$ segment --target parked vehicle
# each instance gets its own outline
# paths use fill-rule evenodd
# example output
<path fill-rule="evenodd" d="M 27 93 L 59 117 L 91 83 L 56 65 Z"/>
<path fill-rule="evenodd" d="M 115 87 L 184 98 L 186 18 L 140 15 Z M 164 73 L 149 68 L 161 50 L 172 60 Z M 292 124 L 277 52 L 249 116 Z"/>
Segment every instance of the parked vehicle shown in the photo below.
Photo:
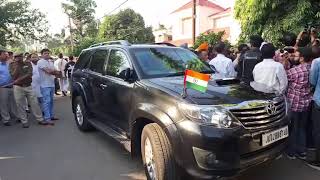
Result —
<path fill-rule="evenodd" d="M 83 50 L 74 68 L 72 80 L 72 106 L 78 128 L 82 131 L 87 131 L 95 128 L 104 132 L 117 140 L 136 157 L 142 156 L 147 178 L 151 180 L 173 180 L 178 179 L 185 174 L 202 179 L 209 179 L 217 177 L 233 176 L 248 168 L 280 156 L 287 144 L 288 131 L 287 104 L 284 97 L 255 91 L 249 86 L 242 84 L 237 80 L 231 79 L 217 79 L 209 67 L 203 63 L 190 51 L 176 47 L 161 45 L 132 45 L 125 41 L 116 41 L 94 45 L 87 49 Z M 188 88 L 186 97 L 181 95 L 183 91 L 184 72 L 187 68 L 201 73 L 212 74 L 212 78 L 209 82 L 208 90 L 204 93 Z"/>

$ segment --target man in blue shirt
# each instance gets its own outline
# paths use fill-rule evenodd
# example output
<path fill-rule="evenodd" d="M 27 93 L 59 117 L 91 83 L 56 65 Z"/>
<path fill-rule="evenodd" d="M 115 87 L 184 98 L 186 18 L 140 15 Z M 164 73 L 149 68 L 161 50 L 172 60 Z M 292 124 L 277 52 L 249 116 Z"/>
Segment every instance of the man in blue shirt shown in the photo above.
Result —
<path fill-rule="evenodd" d="M 312 113 L 313 129 L 313 133 L 314 141 L 316 149 L 315 157 L 311 165 L 315 166 L 320 167 L 320 49 L 319 47 L 315 48 L 315 46 L 313 49 L 314 53 L 317 58 L 313 60 L 312 69 L 310 75 L 310 83 L 314 86 L 315 90 L 314 97 L 313 96 L 314 103 Z"/>
<path fill-rule="evenodd" d="M 9 126 L 11 125 L 10 120 L 12 120 L 11 116 L 17 114 L 16 111 L 16 104 L 14 99 L 13 90 L 13 84 L 11 76 L 9 70 L 9 65 L 8 58 L 9 56 L 7 51 L 1 50 L 0 51 L 0 110 L 1 118 L 5 126 Z"/>

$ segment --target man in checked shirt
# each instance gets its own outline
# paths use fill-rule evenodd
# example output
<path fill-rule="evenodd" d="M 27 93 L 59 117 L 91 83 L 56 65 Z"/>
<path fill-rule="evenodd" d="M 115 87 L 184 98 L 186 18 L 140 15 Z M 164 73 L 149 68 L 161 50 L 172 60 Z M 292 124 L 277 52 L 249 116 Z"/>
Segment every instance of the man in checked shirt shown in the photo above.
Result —
<path fill-rule="evenodd" d="M 295 159 L 296 157 L 302 159 L 306 159 L 306 125 L 309 116 L 312 98 L 312 94 L 311 87 L 309 80 L 309 76 L 311 67 L 311 62 L 313 58 L 312 48 L 299 48 L 295 53 L 294 60 L 300 63 L 287 71 L 288 81 L 288 85 L 287 98 L 289 103 L 290 111 L 291 126 L 290 137 L 290 143 L 287 155 L 291 159 Z"/>

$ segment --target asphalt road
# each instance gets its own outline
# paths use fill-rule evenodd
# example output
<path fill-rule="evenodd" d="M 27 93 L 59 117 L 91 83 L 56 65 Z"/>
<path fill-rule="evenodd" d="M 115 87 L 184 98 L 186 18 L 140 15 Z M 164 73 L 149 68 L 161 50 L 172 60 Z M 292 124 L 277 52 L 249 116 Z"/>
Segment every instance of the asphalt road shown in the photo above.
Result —
<path fill-rule="evenodd" d="M 33 121 L 29 129 L 22 129 L 19 124 L 9 127 L 0 127 L 0 180 L 123 180 L 127 179 L 132 180 L 136 180 L 145 179 L 140 160 L 133 160 L 130 156 L 117 142 L 105 135 L 99 132 L 83 133 L 78 130 L 74 122 L 70 104 L 70 100 L 67 96 L 66 98 L 58 98 L 55 103 L 56 116 L 60 119 L 54 127 L 45 127 L 39 126 Z M 320 180 L 320 171 L 314 170 L 305 165 L 302 161 L 296 160 L 292 161 L 282 158 L 282 159 L 258 166 L 247 171 L 235 179 L 240 180 L 275 180 L 279 179 L 284 180 Z"/>

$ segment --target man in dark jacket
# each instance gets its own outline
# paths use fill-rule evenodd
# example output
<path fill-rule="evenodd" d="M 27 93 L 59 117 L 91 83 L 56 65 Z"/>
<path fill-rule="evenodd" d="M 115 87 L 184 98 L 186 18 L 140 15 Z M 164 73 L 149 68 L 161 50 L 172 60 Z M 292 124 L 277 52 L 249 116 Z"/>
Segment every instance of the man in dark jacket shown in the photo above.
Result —
<path fill-rule="evenodd" d="M 72 84 L 71 77 L 72 73 L 75 63 L 74 58 L 73 56 L 69 56 L 69 61 L 66 65 L 64 69 L 65 77 L 67 77 L 68 81 L 68 90 L 71 91 Z"/>
<path fill-rule="evenodd" d="M 252 73 L 254 68 L 256 64 L 260 63 L 262 60 L 262 56 L 259 48 L 263 42 L 264 41 L 261 36 L 255 35 L 254 35 L 250 37 L 250 50 L 249 50 L 241 57 L 240 57 L 237 70 L 238 74 L 237 77 L 242 81 L 248 84 L 255 79 L 253 79 L 253 75 Z"/>

